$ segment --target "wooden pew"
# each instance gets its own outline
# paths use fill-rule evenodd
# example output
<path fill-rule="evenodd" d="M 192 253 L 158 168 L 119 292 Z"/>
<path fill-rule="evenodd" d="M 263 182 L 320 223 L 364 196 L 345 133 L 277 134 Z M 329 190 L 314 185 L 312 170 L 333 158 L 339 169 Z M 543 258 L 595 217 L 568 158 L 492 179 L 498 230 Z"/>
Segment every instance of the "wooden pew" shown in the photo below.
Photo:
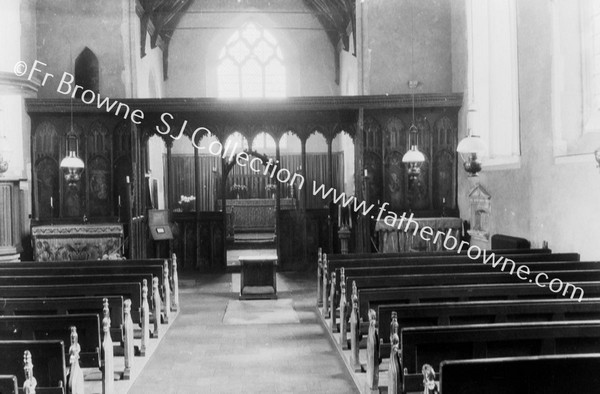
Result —
<path fill-rule="evenodd" d="M 600 387 L 600 354 L 584 354 L 576 355 L 518 357 L 445 361 L 441 363 L 440 374 L 440 394 L 453 394 L 477 392 L 489 394 L 501 394 L 512 393 L 516 394 L 533 393 L 556 394 L 574 393 L 583 394 L 594 394 L 598 392 Z"/>
<path fill-rule="evenodd" d="M 177 259 L 174 253 L 171 259 L 124 260 L 55 261 L 47 262 L 28 262 L 8 263 L 0 265 L 0 276 L 39 275 L 37 271 L 41 269 L 45 270 L 52 269 L 55 273 L 50 275 L 62 274 L 66 272 L 67 275 L 87 275 L 94 274 L 101 275 L 120 274 L 149 273 L 158 278 L 162 299 L 169 301 L 170 309 L 164 311 L 163 320 L 168 323 L 169 311 L 178 311 L 179 293 L 177 266 Z M 150 287 L 153 282 L 149 281 Z"/>
<path fill-rule="evenodd" d="M 428 256 L 414 257 L 414 254 L 409 257 L 394 259 L 395 258 L 348 260 L 338 261 L 324 263 L 323 290 L 322 299 L 325 304 L 327 299 L 331 302 L 331 292 L 334 288 L 335 294 L 339 294 L 340 290 L 339 282 L 340 278 L 340 269 L 344 267 L 344 271 L 349 271 L 353 269 L 372 269 L 383 268 L 390 269 L 394 267 L 409 266 L 419 266 L 453 264 L 468 264 L 484 266 L 492 264 L 491 260 L 488 264 L 483 264 L 483 256 L 477 259 L 471 259 L 467 255 L 433 256 Z M 562 261 L 563 262 L 580 260 L 580 255 L 576 253 L 559 253 L 555 254 L 542 253 L 538 254 L 510 254 L 495 255 L 498 261 L 501 255 L 504 259 L 509 259 L 517 263 L 542 262 Z M 331 305 L 324 305 L 324 313 L 327 317 Z M 331 287 L 331 280 L 335 272 L 336 286 Z M 346 289 L 350 288 L 351 282 L 346 281 Z M 509 270 L 512 265 L 511 263 L 505 263 Z M 503 261 L 497 266 L 502 268 Z M 346 273 L 345 278 L 347 279 L 349 275 Z"/>
<path fill-rule="evenodd" d="M 459 254 L 456 250 L 448 250 L 432 252 L 408 252 L 386 253 L 360 253 L 338 254 L 325 254 L 327 258 L 328 262 L 345 260 L 362 259 L 371 259 L 390 258 L 407 257 L 430 256 L 444 256 L 462 254 L 462 255 L 466 254 L 467 249 L 463 248 Z M 548 254 L 552 253 L 551 249 L 537 248 L 533 249 L 491 249 L 487 252 L 494 252 L 497 254 Z"/>
<path fill-rule="evenodd" d="M 466 263 L 461 264 L 419 265 L 392 267 L 340 269 L 339 274 L 336 272 L 336 284 L 334 288 L 336 292 L 334 296 L 332 307 L 339 304 L 339 292 L 341 292 L 341 282 L 343 279 L 347 290 L 351 288 L 353 278 L 358 277 L 404 276 L 408 275 L 439 274 L 487 273 L 496 273 L 503 272 L 509 276 L 512 265 L 507 265 L 505 271 L 500 271 L 501 265 L 494 268 L 489 265 Z M 533 271 L 558 271 L 581 270 L 592 270 L 600 268 L 600 262 L 592 261 L 540 261 L 525 264 Z M 513 277 L 516 272 L 516 268 L 513 272 Z"/>
<path fill-rule="evenodd" d="M 580 261 L 580 256 L 576 253 L 558 253 L 556 254 L 534 254 L 512 255 L 501 255 L 505 258 L 494 268 L 491 266 L 491 259 L 488 263 L 484 264 L 483 256 L 477 259 L 472 259 L 467 256 L 459 255 L 440 257 L 413 257 L 401 259 L 375 260 L 349 260 L 331 264 L 328 268 L 328 273 L 337 272 L 343 267 L 346 272 L 348 277 L 348 272 L 357 271 L 361 277 L 360 272 L 367 272 L 379 269 L 386 271 L 385 276 L 391 270 L 405 266 L 420 266 L 459 265 L 475 265 L 487 267 L 499 271 L 503 264 L 505 259 L 509 259 L 513 261 L 517 264 L 522 264 L 546 262 L 575 262 Z M 506 263 L 506 269 L 510 269 L 513 265 L 510 263 Z M 367 276 L 376 276 L 374 275 L 364 275 Z"/>
<path fill-rule="evenodd" d="M 9 277 L 15 277 L 58 276 L 67 276 L 71 277 L 88 276 L 96 276 L 139 275 L 151 275 L 145 278 L 158 277 L 160 286 L 164 286 L 163 269 L 163 265 L 141 266 L 132 266 L 128 265 L 114 266 L 97 266 L 93 265 L 87 266 L 75 265 L 62 267 L 48 266 L 23 267 L 13 268 L 0 265 L 0 278 Z"/>
<path fill-rule="evenodd" d="M 46 394 L 64 394 L 66 385 L 65 347 L 62 341 L 50 340 L 45 340 L 41 341 L 0 341 L 0 374 L 16 375 L 21 389 L 25 381 L 23 364 L 24 354 L 25 351 L 30 351 L 34 367 L 33 371 L 33 375 L 37 381 L 38 392 Z"/>
<path fill-rule="evenodd" d="M 19 394 L 18 387 L 17 379 L 15 375 L 0 375 L 0 393 L 5 394 Z"/>
<path fill-rule="evenodd" d="M 139 325 L 141 321 L 141 284 L 136 282 L 112 282 L 110 283 L 73 284 L 55 285 L 30 285 L 8 286 L 0 286 L 0 294 L 4 298 L 31 298 L 62 297 L 119 296 L 132 301 L 132 320 Z"/>
<path fill-rule="evenodd" d="M 347 268 L 370 268 L 403 265 L 422 265 L 457 264 L 468 262 L 483 262 L 483 254 L 477 259 L 472 259 L 468 255 L 455 253 L 451 254 L 435 255 L 430 256 L 413 253 L 409 256 L 394 258 L 389 257 L 383 258 L 362 258 L 331 261 L 326 261 L 326 270 L 329 274 L 342 267 Z M 579 261 L 581 256 L 577 253 L 523 253 L 512 254 L 502 253 L 495 253 L 497 261 L 501 256 L 505 259 L 507 258 L 519 262 L 552 261 Z M 488 257 L 493 251 L 486 251 Z"/>
<path fill-rule="evenodd" d="M 92 296 L 90 297 L 56 297 L 52 298 L 48 297 L 44 298 L 0 298 L 0 316 L 19 316 L 42 315 L 65 315 L 95 313 L 102 318 L 102 301 L 104 297 L 108 299 L 111 324 L 111 335 L 114 340 L 123 343 L 123 296 Z"/>
<path fill-rule="evenodd" d="M 103 276 L 95 275 L 52 276 L 48 275 L 0 277 L 0 289 L 6 286 L 13 286 L 13 287 L 41 285 L 52 283 L 57 286 L 62 285 L 96 285 L 100 286 L 105 284 L 110 285 L 114 283 L 124 282 L 129 283 L 141 283 L 145 280 L 152 284 L 152 274 L 138 274 L 102 275 Z M 132 299 L 132 320 L 136 323 L 141 323 L 141 295 L 137 294 Z M 166 324 L 169 321 L 163 317 L 162 322 Z M 122 294 L 124 298 L 130 298 L 123 294 Z M 152 315 L 151 322 L 154 318 L 154 315 Z"/>
<path fill-rule="evenodd" d="M 364 277 L 359 277 L 349 278 L 359 291 L 366 288 L 373 289 L 411 286 L 429 286 L 452 285 L 475 284 L 484 284 L 488 285 L 502 283 L 525 283 L 532 287 L 538 287 L 535 284 L 523 282 L 514 275 L 511 275 L 505 272 L 486 272 L 482 273 L 437 274 L 407 275 Z M 600 269 L 588 270 L 573 271 L 569 270 L 557 271 L 541 271 L 548 275 L 548 278 L 559 278 L 565 283 L 592 281 L 600 281 Z M 361 317 L 366 317 L 365 312 L 366 308 L 365 301 L 359 298 L 359 311 Z M 538 271 L 531 271 L 529 278 L 534 278 L 538 273 Z M 540 288 L 547 292 L 550 297 L 551 292 L 548 288 L 546 283 L 546 288 Z M 577 297 L 579 297 L 580 292 L 577 292 Z"/>
<path fill-rule="evenodd" d="M 381 357 L 389 357 L 390 351 L 390 325 L 393 311 L 397 316 L 398 329 L 415 326 L 443 326 L 461 324 L 492 324 L 512 322 L 556 321 L 569 320 L 600 320 L 600 298 L 588 298 L 580 302 L 562 299 L 516 300 L 482 301 L 409 304 L 379 305 L 376 318 L 378 323 L 379 336 L 381 341 L 379 351 Z"/>
<path fill-rule="evenodd" d="M 401 348 L 400 363 L 402 370 L 399 380 L 402 384 L 403 392 L 423 391 L 422 367 L 427 364 L 438 370 L 441 362 L 447 360 L 463 360 L 483 358 L 529 356 L 560 354 L 600 353 L 600 321 L 568 321 L 560 322 L 512 323 L 488 325 L 466 325 L 439 327 L 412 327 L 401 330 Z"/>
<path fill-rule="evenodd" d="M 358 296 L 363 304 L 363 308 L 377 310 L 381 305 L 398 304 L 411 304 L 425 302 L 456 302 L 498 300 L 521 300 L 563 298 L 560 293 L 552 293 L 547 288 L 543 288 L 527 283 L 515 283 L 511 284 L 483 284 L 449 285 L 415 287 L 413 286 L 397 288 L 373 289 L 362 289 L 358 291 Z M 587 297 L 600 297 L 600 281 L 592 281 L 590 282 L 572 282 L 573 285 L 583 289 Z M 367 332 L 361 326 L 361 333 Z"/>
<path fill-rule="evenodd" d="M 38 285 L 42 285 L 50 283 L 57 285 L 70 284 L 108 284 L 118 282 L 135 282 L 142 283 L 143 279 L 152 282 L 153 275 L 149 274 L 129 274 L 107 275 L 67 275 L 69 274 L 56 275 L 44 274 L 43 269 L 38 275 L 24 276 L 0 276 L 0 286 Z"/>
<path fill-rule="evenodd" d="M 0 341 L 19 340 L 40 340 L 44 339 L 61 340 L 65 343 L 70 343 L 70 327 L 75 326 L 79 337 L 79 343 L 81 347 L 81 351 L 79 354 L 81 367 L 86 368 L 100 368 L 100 349 L 101 345 L 100 328 L 100 319 L 98 314 L 74 314 L 72 315 L 46 315 L 24 316 L 0 316 Z M 68 347 L 65 354 L 65 359 L 68 359 Z"/>

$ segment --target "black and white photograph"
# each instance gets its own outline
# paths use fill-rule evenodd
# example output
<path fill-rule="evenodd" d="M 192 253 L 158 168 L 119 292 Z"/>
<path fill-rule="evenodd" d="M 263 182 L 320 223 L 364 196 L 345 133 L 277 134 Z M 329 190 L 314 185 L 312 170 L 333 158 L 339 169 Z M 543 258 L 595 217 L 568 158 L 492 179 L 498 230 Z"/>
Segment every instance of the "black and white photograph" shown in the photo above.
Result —
<path fill-rule="evenodd" d="M 600 200 L 600 0 L 0 0 L 0 394 L 266 394 L 600 394 Z"/>

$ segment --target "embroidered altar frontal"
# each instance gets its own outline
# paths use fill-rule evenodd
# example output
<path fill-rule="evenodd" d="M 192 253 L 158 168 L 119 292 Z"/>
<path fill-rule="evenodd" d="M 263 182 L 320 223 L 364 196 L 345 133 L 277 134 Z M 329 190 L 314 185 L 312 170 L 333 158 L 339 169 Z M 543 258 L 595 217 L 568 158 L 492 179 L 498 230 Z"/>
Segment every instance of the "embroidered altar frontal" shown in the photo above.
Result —
<path fill-rule="evenodd" d="M 48 225 L 32 227 L 32 239 L 36 261 L 93 260 L 101 259 L 105 254 L 120 253 L 123 243 L 123 226 L 119 224 L 82 224 L 78 225 Z"/>

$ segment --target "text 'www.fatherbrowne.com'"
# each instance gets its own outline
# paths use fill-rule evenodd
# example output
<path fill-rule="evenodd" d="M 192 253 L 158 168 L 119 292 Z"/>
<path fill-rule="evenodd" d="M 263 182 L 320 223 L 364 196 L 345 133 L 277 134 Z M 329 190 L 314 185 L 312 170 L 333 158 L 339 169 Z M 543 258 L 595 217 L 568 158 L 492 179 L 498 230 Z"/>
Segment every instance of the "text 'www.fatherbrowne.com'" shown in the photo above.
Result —
<path fill-rule="evenodd" d="M 378 220 L 383 219 L 385 224 L 405 232 L 413 231 L 413 236 L 419 235 L 424 240 L 437 244 L 441 242 L 446 250 L 455 250 L 458 254 L 466 250 L 466 255 L 473 260 L 481 260 L 484 265 L 490 264 L 492 268 L 500 267 L 500 271 L 515 275 L 519 279 L 526 282 L 533 283 L 539 287 L 543 288 L 547 287 L 551 292 L 557 294 L 562 292 L 562 296 L 577 299 L 580 303 L 584 296 L 584 290 L 568 282 L 564 282 L 559 278 L 551 278 L 545 272 L 532 272 L 526 264 L 518 264 L 511 259 L 500 256 L 474 245 L 470 245 L 467 241 L 460 241 L 451 234 L 451 228 L 445 233 L 439 230 L 435 231 L 430 226 L 420 226 L 418 221 L 414 220 L 414 216 L 412 212 L 408 218 L 406 212 L 399 216 L 393 212 L 385 210 L 389 203 L 385 202 L 376 209 L 374 204 L 366 204 L 364 200 L 360 202 L 353 196 L 348 196 L 344 193 L 340 193 L 334 188 L 327 189 L 325 185 L 317 186 L 317 182 L 313 181 L 313 196 L 321 195 L 324 200 L 331 197 L 333 202 L 344 207 L 350 207 L 356 213 Z M 370 214 L 374 209 L 378 211 L 376 216 Z M 505 270 L 510 267 L 509 272 Z"/>

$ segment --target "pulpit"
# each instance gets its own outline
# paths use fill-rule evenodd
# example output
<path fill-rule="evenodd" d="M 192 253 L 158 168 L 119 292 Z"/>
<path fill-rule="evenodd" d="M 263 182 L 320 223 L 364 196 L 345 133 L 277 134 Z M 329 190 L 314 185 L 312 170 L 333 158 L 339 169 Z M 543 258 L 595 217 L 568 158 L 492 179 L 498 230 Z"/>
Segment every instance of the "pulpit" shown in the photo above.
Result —
<path fill-rule="evenodd" d="M 32 238 L 34 250 L 34 257 L 36 261 L 83 260 L 100 260 L 105 254 L 122 253 L 124 232 L 121 224 L 115 223 L 91 224 L 48 225 L 32 226 Z"/>
<path fill-rule="evenodd" d="M 451 235 L 460 241 L 462 230 L 462 222 L 461 218 L 443 217 L 436 218 L 413 218 L 407 230 L 406 219 L 401 225 L 399 230 L 397 226 L 391 226 L 382 219 L 376 222 L 375 230 L 379 238 L 379 253 L 385 253 L 431 251 L 439 251 L 444 250 L 443 243 L 445 237 L 438 237 L 437 242 L 433 242 L 438 231 L 447 234 L 449 230 Z M 424 226 L 430 227 L 433 231 L 434 235 L 429 242 L 425 240 L 418 234 Z M 417 234 L 413 235 L 416 226 L 418 226 Z"/>

